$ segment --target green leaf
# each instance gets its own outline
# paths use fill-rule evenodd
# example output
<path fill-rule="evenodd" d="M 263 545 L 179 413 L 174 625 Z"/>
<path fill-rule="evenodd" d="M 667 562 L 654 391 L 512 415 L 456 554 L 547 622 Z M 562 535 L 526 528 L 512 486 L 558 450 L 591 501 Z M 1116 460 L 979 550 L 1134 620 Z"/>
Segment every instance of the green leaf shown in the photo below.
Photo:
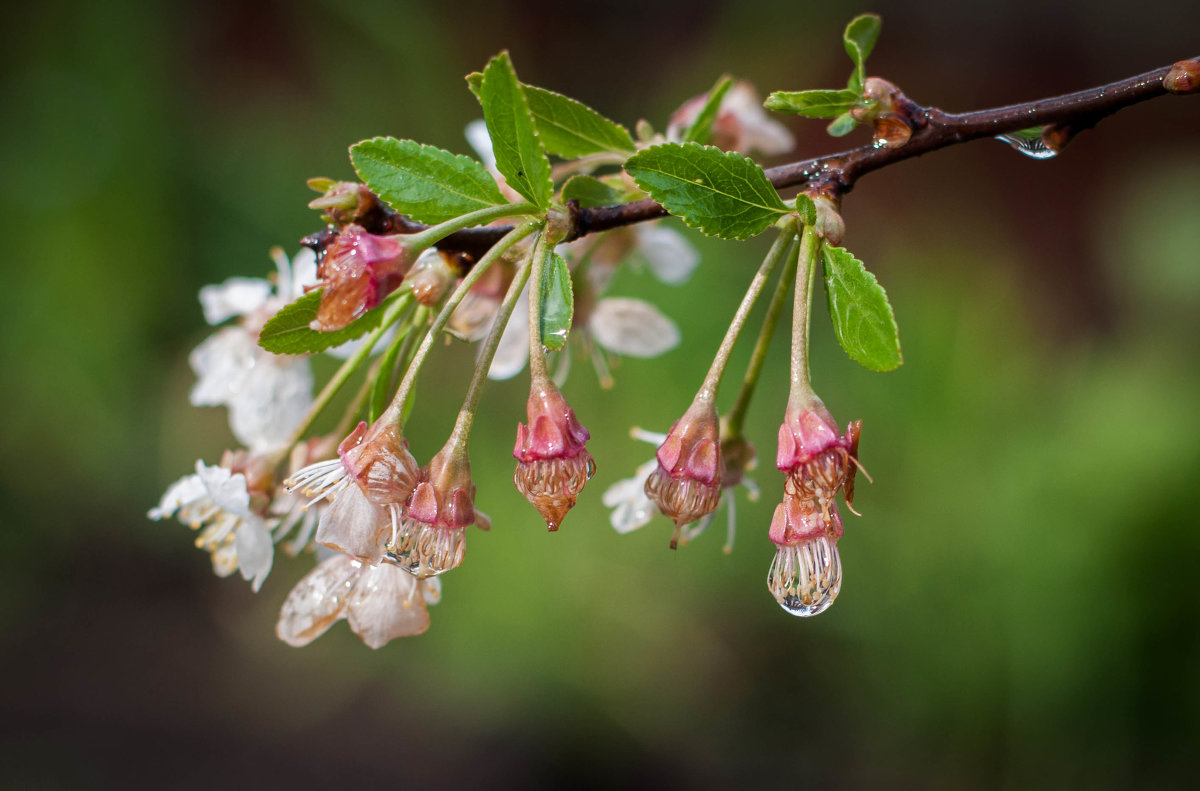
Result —
<path fill-rule="evenodd" d="M 628 130 L 580 102 L 555 92 L 529 85 L 522 85 L 538 132 L 546 150 L 550 153 L 569 158 L 604 152 L 626 154 L 633 153 L 636 149 Z"/>
<path fill-rule="evenodd" d="M 436 224 L 476 210 L 507 204 L 494 179 L 480 163 L 468 157 L 456 155 L 436 147 L 388 137 L 378 137 L 357 143 L 350 148 L 351 159 L 359 176 L 372 191 L 398 211 L 419 222 Z"/>
<path fill-rule="evenodd" d="M 833 118 L 846 112 L 860 101 L 861 94 L 850 90 L 807 90 L 805 91 L 777 91 L 770 94 L 764 104 L 766 108 L 773 111 L 794 113 L 811 118 Z"/>
<path fill-rule="evenodd" d="M 829 124 L 827 128 L 828 134 L 835 137 L 843 137 L 855 128 L 857 122 L 848 111 L 847 112 L 840 115 Z"/>
<path fill-rule="evenodd" d="M 573 317 L 573 290 L 569 268 L 565 260 L 559 254 L 551 252 L 547 257 L 542 273 L 542 279 L 540 285 L 540 299 L 539 334 L 541 343 L 548 349 L 559 350 L 564 347 L 571 328 Z"/>
<path fill-rule="evenodd" d="M 299 354 L 320 352 L 357 338 L 378 327 L 384 316 L 385 311 L 382 306 L 378 306 L 339 330 L 332 332 L 320 332 L 310 329 L 309 324 L 317 316 L 322 290 L 318 289 L 308 293 L 283 308 L 265 324 L 259 335 L 259 345 L 266 350 L 278 354 Z M 408 295 L 402 295 L 391 299 L 402 298 Z"/>
<path fill-rule="evenodd" d="M 508 185 L 541 209 L 548 208 L 553 191 L 550 164 L 543 146 L 538 136 L 525 94 L 514 70 L 507 52 L 502 52 L 490 61 L 484 71 L 480 91 L 480 100 L 495 156 L 497 169 L 504 175 Z"/>
<path fill-rule="evenodd" d="M 739 154 L 693 143 L 668 143 L 643 150 L 626 162 L 625 168 L 640 186 L 671 213 L 682 218 L 686 224 L 712 236 L 734 239 L 745 239 L 762 232 L 788 210 L 758 165 Z"/>
<path fill-rule="evenodd" d="M 719 112 L 720 105 L 733 83 L 732 78 L 726 75 L 720 78 L 708 94 L 708 98 L 696 119 L 687 130 L 683 137 L 683 142 L 707 143 L 710 139 L 712 126 Z"/>
<path fill-rule="evenodd" d="M 623 193 L 596 177 L 583 174 L 578 174 L 571 177 L 564 185 L 561 192 L 563 202 L 577 200 L 580 206 L 585 208 L 599 206 L 608 206 L 623 203 Z"/>
<path fill-rule="evenodd" d="M 800 193 L 796 196 L 795 203 L 797 212 L 803 224 L 810 226 L 816 225 L 816 207 L 811 197 L 804 193 Z"/>
<path fill-rule="evenodd" d="M 886 371 L 894 369 L 903 363 L 895 318 L 885 292 L 871 273 L 866 270 L 862 262 L 844 248 L 822 244 L 824 279 L 829 309 L 839 343 L 851 358 L 871 370 Z"/>
<path fill-rule="evenodd" d="M 881 29 L 881 18 L 874 14 L 864 14 L 853 19 L 844 30 L 843 41 L 846 52 L 855 63 L 855 70 L 851 80 L 851 87 L 857 87 L 860 91 L 865 79 L 865 61 L 872 52 Z"/>

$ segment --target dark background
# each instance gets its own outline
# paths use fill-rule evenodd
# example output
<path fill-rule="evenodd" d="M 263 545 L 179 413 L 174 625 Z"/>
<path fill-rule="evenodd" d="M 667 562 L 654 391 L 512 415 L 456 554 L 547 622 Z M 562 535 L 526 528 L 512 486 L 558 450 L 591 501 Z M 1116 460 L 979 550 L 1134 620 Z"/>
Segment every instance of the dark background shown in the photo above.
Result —
<path fill-rule="evenodd" d="M 1167 97 L 1124 111 L 1043 163 L 987 140 L 911 160 L 865 178 L 846 202 L 847 242 L 887 286 L 901 325 L 906 365 L 886 376 L 855 367 L 817 321 L 814 384 L 839 420 L 863 418 L 862 458 L 873 474 L 841 543 L 846 582 L 836 607 L 811 622 L 787 618 L 765 592 L 766 526 L 782 486 L 769 460 L 786 390 L 786 349 L 776 344 L 749 428 L 761 454 L 762 501 L 741 506 L 738 546 L 727 558 L 715 533 L 670 554 L 664 520 L 623 538 L 610 529 L 598 495 L 651 454 L 625 434 L 632 423 L 662 431 L 686 406 L 763 247 L 699 240 L 704 260 L 690 285 L 671 290 L 644 274 L 622 273 L 613 291 L 652 299 L 683 328 L 685 346 L 657 362 L 626 361 L 609 393 L 579 364 L 566 391 L 593 437 L 599 472 L 559 535 L 547 536 L 511 486 L 511 436 L 524 396 L 521 380 L 490 387 L 472 451 L 481 507 L 496 520 L 491 534 L 472 534 L 470 561 L 448 578 L 429 633 L 370 652 L 342 625 L 299 652 L 272 636 L 279 603 L 311 562 L 281 560 L 259 595 L 239 579 L 217 580 L 184 526 L 144 518 L 169 483 L 231 444 L 223 409 L 191 409 L 186 353 L 207 335 L 195 294 L 206 283 L 270 271 L 266 250 L 317 229 L 306 177 L 350 177 L 346 145 L 377 133 L 408 137 L 467 153 L 461 127 L 480 114 L 461 77 L 507 47 L 525 80 L 573 95 L 630 126 L 644 115 L 661 128 L 672 109 L 728 71 L 766 90 L 840 86 L 849 67 L 838 40 L 843 24 L 861 10 L 882 12 L 885 30 L 869 66 L 920 101 L 960 111 L 1099 85 L 1200 53 L 1195 3 L 809 4 L 790 2 L 388 4 L 373 2 L 149 4 L 39 2 L 8 13 L 0 79 L 0 194 L 6 251 L 0 311 L 2 362 L 0 589 L 0 784 L 9 787 L 299 787 L 353 784 L 720 786 L 782 782 L 824 788 L 1172 788 L 1194 783 L 1200 734 L 1200 594 L 1196 589 L 1200 286 L 1200 97 Z M 450 351 L 423 384 L 413 450 L 424 459 L 442 443 L 468 374 L 463 350 Z M 801 156 L 839 150 L 817 122 L 794 122 Z"/>

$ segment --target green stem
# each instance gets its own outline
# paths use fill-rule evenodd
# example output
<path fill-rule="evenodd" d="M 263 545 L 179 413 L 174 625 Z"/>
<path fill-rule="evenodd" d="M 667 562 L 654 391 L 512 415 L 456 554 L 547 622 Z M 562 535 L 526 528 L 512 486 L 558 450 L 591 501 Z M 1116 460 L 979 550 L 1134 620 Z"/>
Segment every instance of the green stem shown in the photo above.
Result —
<path fill-rule="evenodd" d="M 450 439 L 457 453 L 465 453 L 483 385 L 502 336 L 517 303 L 521 292 L 531 275 L 531 266 L 527 264 L 519 269 L 497 312 L 493 325 L 481 348 L 477 363 Z"/>
<path fill-rule="evenodd" d="M 529 351 L 531 379 L 535 382 L 544 382 L 548 377 L 544 346 L 541 341 L 542 285 L 545 275 L 545 264 L 547 256 L 546 234 L 542 233 L 538 238 L 532 251 L 529 265 L 531 285 L 529 295 L 528 325 L 529 329 Z"/>
<path fill-rule="evenodd" d="M 414 385 L 418 373 L 433 344 L 455 310 L 472 287 L 490 267 L 498 259 L 519 241 L 541 227 L 544 221 L 531 219 L 518 225 L 495 244 L 488 251 L 472 268 L 448 299 L 431 324 L 406 371 L 394 397 L 380 419 L 393 421 L 399 426 L 403 413 L 404 405 Z"/>
<path fill-rule="evenodd" d="M 405 293 L 393 300 L 386 310 L 379 326 L 369 334 L 356 352 L 342 364 L 314 401 L 304 419 L 293 433 L 286 446 L 284 456 L 303 438 L 319 415 L 327 406 L 354 372 L 365 362 L 379 339 L 411 303 L 413 299 L 410 293 Z"/>
<path fill-rule="evenodd" d="M 789 253 L 769 305 L 737 398 L 725 421 L 725 425 L 729 438 L 740 436 L 749 405 L 754 393 L 776 328 L 791 288 L 797 264 L 797 256 Z M 795 251 L 795 239 L 789 246 L 788 253 Z"/>
<path fill-rule="evenodd" d="M 700 400 L 715 401 L 722 376 L 738 337 L 754 304 L 776 266 L 786 254 L 794 237 L 794 221 L 789 221 L 781 229 L 746 292 L 725 335 L 696 398 Z"/>
<path fill-rule="evenodd" d="M 404 349 L 411 344 L 416 324 L 414 313 L 413 320 L 406 323 L 380 359 L 377 369 L 373 374 L 374 380 L 371 391 L 368 421 L 373 423 L 386 407 L 397 362 L 402 356 Z"/>
<path fill-rule="evenodd" d="M 809 336 L 812 293 L 820 241 L 814 228 L 810 226 L 804 226 L 799 249 L 793 315 L 791 359 L 790 371 L 791 379 L 790 401 L 804 395 L 811 394 L 809 359 Z"/>
<path fill-rule="evenodd" d="M 410 250 L 419 251 L 431 246 L 452 233 L 464 228 L 486 224 L 501 218 L 531 214 L 536 208 L 533 204 L 525 202 L 476 210 L 436 225 L 404 238 L 404 243 Z"/>

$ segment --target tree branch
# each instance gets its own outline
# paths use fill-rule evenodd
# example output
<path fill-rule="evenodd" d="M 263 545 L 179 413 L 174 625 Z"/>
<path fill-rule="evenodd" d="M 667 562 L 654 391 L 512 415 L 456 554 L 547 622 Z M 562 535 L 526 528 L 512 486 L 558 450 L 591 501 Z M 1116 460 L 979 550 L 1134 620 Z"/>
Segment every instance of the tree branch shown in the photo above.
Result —
<path fill-rule="evenodd" d="M 778 189 L 794 187 L 815 188 L 834 193 L 837 198 L 851 190 L 861 176 L 889 165 L 949 146 L 1044 125 L 1055 125 L 1062 145 L 1078 132 L 1091 127 L 1107 116 L 1134 104 L 1169 93 L 1196 93 L 1198 85 L 1188 81 L 1170 91 L 1163 80 L 1178 69 L 1182 62 L 1105 85 L 1047 99 L 965 113 L 948 113 L 936 108 L 921 106 L 900 95 L 897 100 L 914 132 L 904 144 L 896 147 L 865 146 L 839 153 L 786 164 L 765 170 L 770 183 Z M 566 241 L 668 215 L 665 209 L 650 198 L 625 204 L 572 210 L 572 229 Z M 459 230 L 438 244 L 439 249 L 480 256 L 512 228 L 491 226 Z M 423 228 L 380 203 L 364 214 L 368 230 L 377 233 L 410 233 Z M 325 245 L 329 232 L 308 236 L 302 243 L 319 248 Z"/>

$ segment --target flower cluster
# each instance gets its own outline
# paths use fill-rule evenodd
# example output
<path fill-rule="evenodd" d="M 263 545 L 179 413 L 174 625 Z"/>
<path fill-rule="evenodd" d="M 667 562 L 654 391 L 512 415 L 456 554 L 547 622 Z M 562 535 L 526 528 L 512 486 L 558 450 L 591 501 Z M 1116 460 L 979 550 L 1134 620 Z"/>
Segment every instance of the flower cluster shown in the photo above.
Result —
<path fill-rule="evenodd" d="M 222 327 L 190 357 L 198 378 L 190 399 L 197 405 L 226 406 L 239 448 L 174 483 L 149 515 L 158 520 L 174 517 L 192 528 L 218 576 L 240 573 L 258 592 L 272 568 L 277 543 L 289 555 L 315 554 L 316 563 L 286 597 L 275 631 L 289 645 L 304 646 L 342 619 L 371 648 L 426 631 L 446 573 L 463 565 L 469 527 L 490 530 L 491 520 L 477 508 L 469 445 L 484 385 L 529 371 L 525 419 L 515 425 L 513 483 L 553 533 L 559 530 L 596 471 L 587 430 L 563 393 L 573 354 L 590 359 L 602 387 L 611 387 L 618 356 L 656 358 L 681 343 L 678 326 L 650 301 L 612 293 L 620 266 L 640 267 L 668 286 L 685 284 L 699 263 L 698 253 L 677 229 L 658 223 L 600 231 L 587 227 L 579 206 L 635 203 L 655 191 L 639 178 L 637 161 L 666 146 L 746 168 L 758 167 L 740 155 L 689 144 L 706 139 L 729 152 L 779 154 L 794 144 L 786 128 L 765 116 L 749 84 L 721 82 L 715 94 L 691 100 L 672 116 L 664 135 L 639 125 L 637 142 L 620 126 L 572 106 L 563 123 L 587 117 L 594 129 L 576 136 L 533 128 L 543 111 L 500 116 L 482 94 L 508 85 L 507 101 L 525 95 L 506 55 L 495 58 L 477 84 L 487 120 L 466 130 L 482 161 L 394 138 L 374 138 L 352 146 L 351 157 L 364 183 L 311 179 L 325 228 L 301 241 L 308 249 L 291 260 L 276 250 L 275 281 L 235 278 L 200 292 L 206 320 Z M 674 522 L 670 548 L 682 547 L 706 529 L 722 501 L 730 513 L 726 552 L 733 548 L 735 486 L 758 492 L 747 476 L 757 456 L 741 427 L 791 275 L 801 287 L 795 256 L 787 261 L 735 407 L 722 418 L 716 410 L 718 389 L 740 331 L 775 270 L 799 245 L 801 218 L 825 243 L 836 244 L 842 230 L 833 195 L 787 210 L 761 206 L 780 233 L 747 291 L 691 406 L 664 435 L 639 434 L 657 444 L 654 459 L 603 495 L 623 533 L 647 523 L 656 509 Z M 839 491 L 852 501 L 858 424 L 839 435 L 819 400 L 810 400 L 784 424 L 777 463 L 789 476 L 769 536 L 781 549 L 772 570 L 772 591 L 788 611 L 818 612 L 831 602 L 841 581 L 836 542 L 842 530 L 834 499 Z M 416 387 L 424 367 L 446 336 L 478 344 L 473 371 L 452 430 L 441 449 L 422 465 L 404 438 L 420 391 L 433 388 L 444 402 L 444 387 Z M 315 396 L 310 356 L 323 352 L 343 361 Z M 489 135 L 513 138 L 513 122 L 525 129 L 519 167 L 511 163 L 513 139 L 497 139 L 498 160 Z M 337 426 L 327 434 L 311 435 L 316 424 Z M 535 94 L 556 106 L 564 96 Z"/>

